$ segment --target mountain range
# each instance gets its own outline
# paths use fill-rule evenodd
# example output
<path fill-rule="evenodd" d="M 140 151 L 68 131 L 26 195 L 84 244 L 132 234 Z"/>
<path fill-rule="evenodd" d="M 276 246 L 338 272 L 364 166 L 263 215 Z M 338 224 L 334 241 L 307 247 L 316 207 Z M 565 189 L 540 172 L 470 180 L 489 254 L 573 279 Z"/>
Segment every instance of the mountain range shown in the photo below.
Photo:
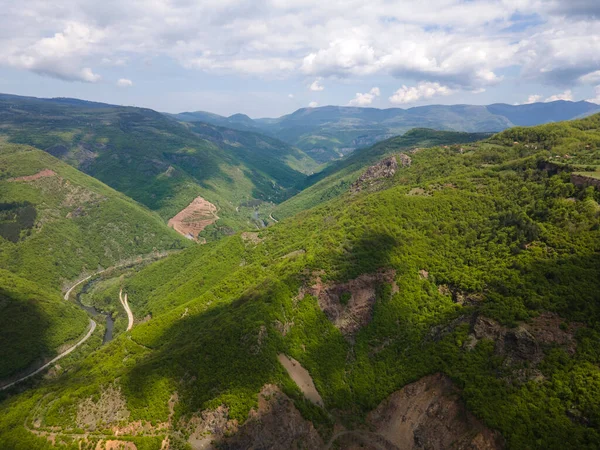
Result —
<path fill-rule="evenodd" d="M 332 106 L 299 109 L 293 113 L 277 118 L 252 119 L 246 115 L 238 114 L 226 117 L 200 111 L 196 112 L 186 112 L 174 115 L 180 120 L 192 122 L 200 121 L 239 130 L 265 133 L 297 147 L 305 152 L 319 162 L 324 162 L 339 158 L 361 147 L 367 147 L 379 141 L 404 133 L 413 128 L 430 128 L 438 130 L 466 132 L 497 132 L 515 126 L 530 126 L 579 118 L 600 111 L 600 105 L 588 102 L 553 101 L 555 102 L 520 105 L 494 104 L 486 106 L 464 105 L 436 105 L 416 107 L 407 109 L 396 108 L 386 109 Z"/>
<path fill-rule="evenodd" d="M 600 441 L 600 115 L 542 125 L 512 127 L 499 133 L 414 128 L 320 165 L 308 153 L 259 129 L 236 130 L 226 123 L 188 122 L 152 110 L 65 99 L 37 99 L 2 95 L 0 103 L 0 448 L 13 450 L 98 449 L 158 450 L 177 449 L 433 449 L 595 449 Z M 588 104 L 556 103 L 513 107 L 494 105 L 506 120 L 522 121 L 588 114 Z M 315 127 L 326 126 L 327 108 L 301 111 Z M 469 122 L 468 106 L 452 120 Z"/>

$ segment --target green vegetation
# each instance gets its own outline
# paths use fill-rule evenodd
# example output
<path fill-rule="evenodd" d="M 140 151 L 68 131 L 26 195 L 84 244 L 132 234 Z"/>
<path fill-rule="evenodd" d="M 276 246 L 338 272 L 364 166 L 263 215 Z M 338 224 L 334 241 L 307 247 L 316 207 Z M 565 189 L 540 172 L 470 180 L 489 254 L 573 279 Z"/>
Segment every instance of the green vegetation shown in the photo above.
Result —
<path fill-rule="evenodd" d="M 200 123 L 184 124 L 157 112 L 143 108 L 123 107 L 79 101 L 48 100 L 11 96 L 0 96 L 0 112 L 3 118 L 2 134 L 11 142 L 31 145 L 47 152 L 105 183 L 158 213 L 166 221 L 174 216 L 199 195 L 218 206 L 220 235 L 226 234 L 231 229 L 243 229 L 252 224 L 251 218 L 242 216 L 236 209 L 241 203 L 253 200 L 264 202 L 280 202 L 297 192 L 297 186 L 305 180 L 305 173 L 313 173 L 317 164 L 301 151 L 275 139 L 248 132 L 236 131 Z"/>
<path fill-rule="evenodd" d="M 3 169 L 0 179 L 0 272 L 2 280 L 0 293 L 2 356 L 0 380 L 26 368 L 33 363 L 56 354 L 59 347 L 83 335 L 89 324 L 85 314 L 73 304 L 64 300 L 61 293 L 64 287 L 79 277 L 142 254 L 186 247 L 190 243 L 165 226 L 160 217 L 119 193 L 42 151 L 19 145 L 0 143 L 0 165 Z"/>
<path fill-rule="evenodd" d="M 569 164 L 558 169 L 549 162 L 569 152 L 574 164 L 599 165 L 600 115 L 575 122 L 531 129 L 516 145 L 518 129 L 502 133 L 483 142 L 427 148 L 411 154 L 412 164 L 374 188 L 355 193 L 342 188 L 327 201 L 308 199 L 298 210 L 312 207 L 257 233 L 230 236 L 203 246 L 195 246 L 122 278 L 136 317 L 151 315 L 151 319 L 75 364 L 71 372 L 4 401 L 0 406 L 5 413 L 0 419 L 0 448 L 44 448 L 48 441 L 26 430 L 38 418 L 38 432 L 52 429 L 69 449 L 79 446 L 71 436 L 81 432 L 76 423 L 78 406 L 84 398 L 97 398 L 110 385 L 119 386 L 130 414 L 129 421 L 144 420 L 154 424 L 169 419 L 168 401 L 176 391 L 178 396 L 172 422 L 176 426 L 200 411 L 226 405 L 231 418 L 243 421 L 257 404 L 257 394 L 266 383 L 277 383 L 326 437 L 335 419 L 350 427 L 362 424 L 366 414 L 391 393 L 430 373 L 445 372 L 461 387 L 467 407 L 490 427 L 500 431 L 511 449 L 599 448 L 600 436 L 600 192 L 571 184 Z M 483 337 L 470 347 L 471 322 L 479 316 L 489 317 L 509 329 L 531 321 L 544 312 L 556 313 L 577 344 L 573 352 L 556 342 L 541 345 L 542 361 L 516 360 L 495 349 L 495 341 Z M 317 277 L 328 287 L 383 270 L 393 270 L 397 291 L 388 284 L 379 282 L 371 319 L 350 340 L 324 315 L 310 289 Z M 298 360 L 309 371 L 329 413 L 307 404 L 276 359 L 281 351 Z M 366 158 L 349 171 L 363 169 L 380 157 L 405 150 L 403 140 L 390 140 L 355 158 Z M 147 439 L 147 448 L 160 448 L 158 438 L 121 436 L 124 440 Z M 173 442 L 184 447 L 185 429 L 170 432 Z M 459 303 L 447 291 L 451 289 L 477 300 Z M 93 295 L 115 290 L 109 281 Z M 557 137 L 544 137 L 545 130 L 556 130 Z M 101 433 L 112 433 L 108 425 L 100 427 Z"/>
<path fill-rule="evenodd" d="M 288 217 L 327 201 L 346 193 L 350 186 L 368 166 L 376 163 L 387 156 L 421 147 L 430 147 L 442 145 L 462 144 L 483 139 L 490 135 L 485 133 L 463 133 L 440 131 L 428 129 L 414 129 L 401 136 L 391 138 L 368 148 L 358 150 L 345 159 L 331 163 L 320 172 L 308 178 L 306 184 L 306 189 L 275 208 L 273 214 L 278 219 Z"/>

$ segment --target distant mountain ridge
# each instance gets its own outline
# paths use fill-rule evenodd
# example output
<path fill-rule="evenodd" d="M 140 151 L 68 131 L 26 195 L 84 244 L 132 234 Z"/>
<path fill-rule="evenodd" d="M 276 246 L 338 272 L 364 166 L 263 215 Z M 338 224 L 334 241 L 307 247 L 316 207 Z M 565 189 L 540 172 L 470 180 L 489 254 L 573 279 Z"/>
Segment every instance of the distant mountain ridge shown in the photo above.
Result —
<path fill-rule="evenodd" d="M 252 119 L 242 113 L 226 117 L 204 112 L 186 112 L 174 115 L 178 120 L 190 122 L 201 121 L 216 125 L 244 131 L 253 131 L 270 135 L 299 148 L 318 161 L 323 162 L 338 158 L 358 148 L 370 146 L 377 142 L 406 132 L 414 128 L 429 128 L 444 131 L 475 132 L 499 132 L 514 126 L 531 126 L 580 118 L 600 111 L 600 105 L 588 102 L 555 101 L 555 102 L 520 105 L 494 104 L 485 106 L 473 105 L 430 105 L 405 109 L 399 108 L 382 109 L 338 106 L 328 106 L 313 108 L 304 108 L 278 118 Z"/>

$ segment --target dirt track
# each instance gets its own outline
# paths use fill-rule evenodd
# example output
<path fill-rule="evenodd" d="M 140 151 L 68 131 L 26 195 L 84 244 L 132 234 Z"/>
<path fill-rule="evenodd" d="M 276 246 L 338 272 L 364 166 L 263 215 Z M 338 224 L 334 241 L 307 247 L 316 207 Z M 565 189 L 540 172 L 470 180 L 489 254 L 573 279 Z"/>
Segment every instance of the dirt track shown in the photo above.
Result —
<path fill-rule="evenodd" d="M 131 330 L 133 326 L 134 320 L 134 318 L 131 310 L 128 304 L 127 293 L 123 297 L 122 292 L 122 288 L 119 293 L 119 299 L 125 310 L 127 314 L 128 318 L 128 324 L 127 331 Z"/>

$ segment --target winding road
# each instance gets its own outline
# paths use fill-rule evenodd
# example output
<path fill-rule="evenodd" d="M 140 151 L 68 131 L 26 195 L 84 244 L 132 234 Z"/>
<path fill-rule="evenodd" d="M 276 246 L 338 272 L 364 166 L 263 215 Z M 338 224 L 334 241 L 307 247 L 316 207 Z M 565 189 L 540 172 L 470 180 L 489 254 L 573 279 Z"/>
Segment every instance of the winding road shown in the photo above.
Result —
<path fill-rule="evenodd" d="M 274 218 L 272 214 L 272 212 L 269 217 L 273 222 L 278 223 L 279 221 Z"/>
<path fill-rule="evenodd" d="M 0 387 L 0 390 L 5 390 L 27 379 L 36 375 L 66 356 L 89 339 L 95 330 L 97 325 L 95 321 L 90 318 L 90 327 L 86 335 L 78 342 L 39 368 L 28 374 L 4 386 Z M 63 299 L 68 300 L 70 295 L 74 288 L 75 288 L 84 282 L 88 280 L 93 276 L 103 272 L 102 270 L 77 282 L 67 290 Z"/>
<path fill-rule="evenodd" d="M 125 293 L 124 297 L 122 294 L 122 288 L 119 293 L 119 299 L 127 314 L 128 318 L 128 324 L 127 331 L 131 330 L 133 326 L 134 320 L 134 318 L 131 310 L 128 304 L 127 293 Z"/>

